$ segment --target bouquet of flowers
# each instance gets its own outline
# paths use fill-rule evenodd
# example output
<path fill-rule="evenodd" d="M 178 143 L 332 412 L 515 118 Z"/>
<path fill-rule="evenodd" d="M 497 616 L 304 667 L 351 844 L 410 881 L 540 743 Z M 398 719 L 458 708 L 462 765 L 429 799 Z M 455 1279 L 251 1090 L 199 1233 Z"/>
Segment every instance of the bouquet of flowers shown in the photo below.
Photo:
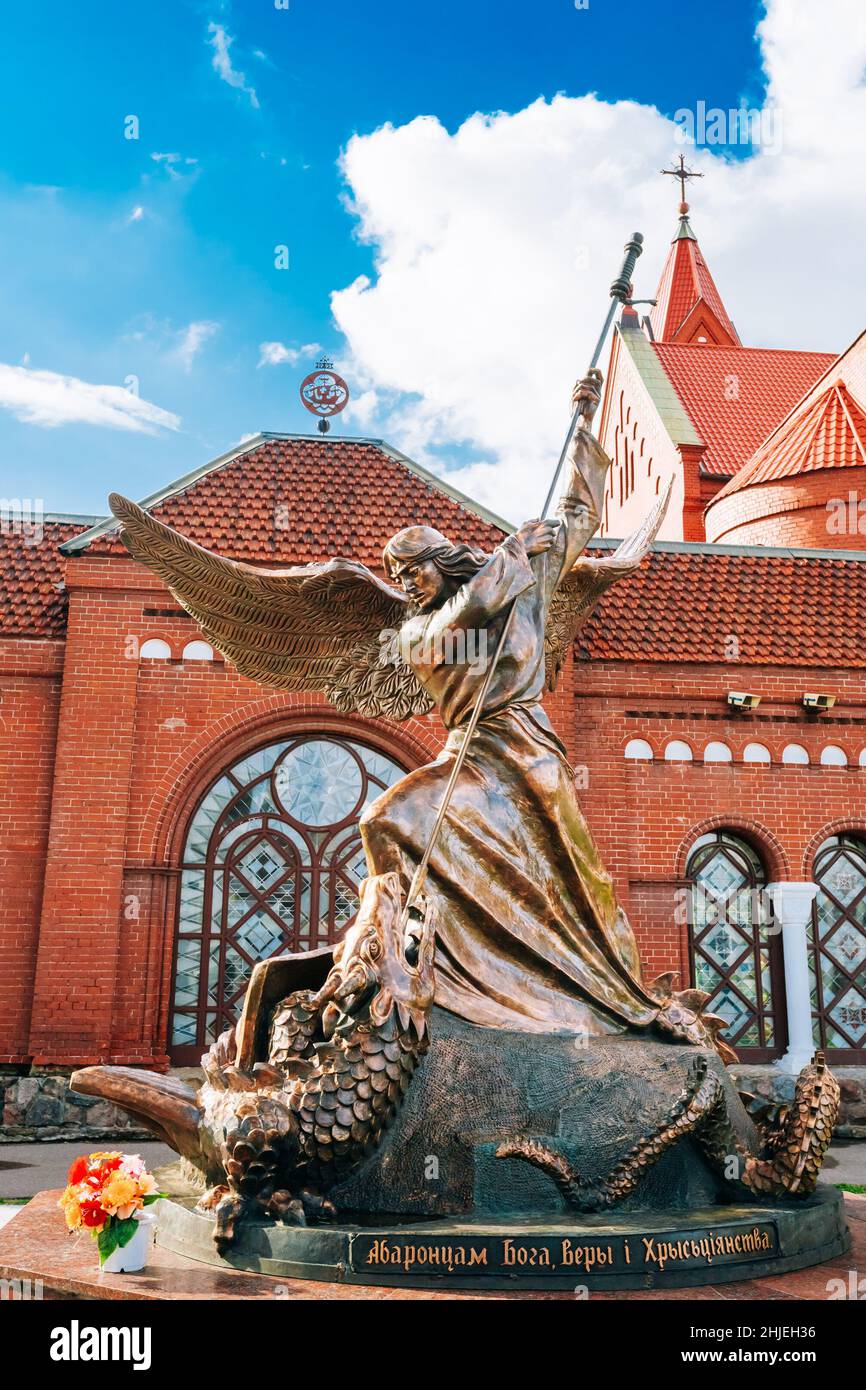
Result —
<path fill-rule="evenodd" d="M 147 1171 L 140 1156 L 105 1150 L 74 1159 L 68 1173 L 68 1184 L 58 1204 L 63 1211 L 69 1232 L 87 1228 L 97 1243 L 101 1266 L 117 1248 L 126 1246 L 132 1239 L 138 1228 L 136 1213 L 165 1195 L 157 1190 L 155 1179 Z"/>

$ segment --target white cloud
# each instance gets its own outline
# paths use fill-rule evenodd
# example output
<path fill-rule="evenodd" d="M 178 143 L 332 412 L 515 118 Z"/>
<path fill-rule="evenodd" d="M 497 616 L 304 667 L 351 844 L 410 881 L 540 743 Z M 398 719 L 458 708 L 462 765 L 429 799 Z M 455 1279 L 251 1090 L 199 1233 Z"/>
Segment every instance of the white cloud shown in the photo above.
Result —
<path fill-rule="evenodd" d="M 362 278 L 332 295 L 332 311 L 350 346 L 353 387 L 378 393 L 377 430 L 408 453 L 438 467 L 438 452 L 459 446 L 476 461 L 449 473 L 449 480 L 511 519 L 537 511 L 567 426 L 570 386 L 587 364 L 628 235 L 640 228 L 647 242 L 635 279 L 638 297 L 652 295 L 676 224 L 677 189 L 658 173 L 682 147 L 675 124 L 652 107 L 629 101 L 605 103 L 590 95 L 536 102 L 516 114 L 474 115 L 451 135 L 434 116 L 351 139 L 342 161 L 363 238 L 375 247 L 375 279 Z M 841 350 L 862 326 L 863 311 L 840 270 L 860 263 L 866 204 L 866 180 L 857 177 L 866 130 L 866 9 L 859 0 L 827 0 L 819 7 L 771 0 L 759 31 L 768 83 L 767 102 L 781 117 L 781 139 L 745 161 L 725 158 L 709 149 L 687 150 L 689 162 L 707 176 L 691 188 L 692 225 L 744 342 L 751 345 Z"/>
<path fill-rule="evenodd" d="M 70 424 L 85 424 L 154 435 L 159 429 L 177 430 L 181 423 L 178 416 L 143 399 L 121 386 L 89 383 L 74 377 L 48 371 L 4 364 L 0 364 L 0 407 L 9 410 L 18 420 L 46 428 Z"/>
<path fill-rule="evenodd" d="M 184 156 L 176 152 L 155 152 L 150 155 L 151 159 L 164 169 L 170 180 L 178 182 L 184 179 L 191 183 L 199 174 L 197 157 Z"/>
<path fill-rule="evenodd" d="M 371 421 L 382 413 L 383 403 L 380 393 L 373 389 L 368 389 L 355 396 L 351 396 L 349 402 L 342 413 L 342 419 L 346 424 L 350 423 L 362 429 L 368 427 Z"/>
<path fill-rule="evenodd" d="M 219 331 L 220 324 L 213 321 L 202 320 L 191 322 L 185 329 L 181 329 L 177 335 L 178 341 L 170 355 L 181 364 L 185 371 L 190 371 L 195 358 L 205 343 Z"/>
<path fill-rule="evenodd" d="M 321 345 L 317 343 L 309 343 L 297 348 L 290 347 L 278 341 L 262 342 L 259 346 L 259 359 L 257 366 L 274 366 L 284 364 L 297 365 L 302 359 L 311 357 L 321 352 Z"/>
<path fill-rule="evenodd" d="M 252 107 L 258 109 L 260 105 L 255 89 L 247 83 L 245 75 L 233 66 L 230 53 L 234 39 L 222 25 L 211 22 L 208 27 L 208 33 L 212 36 L 208 41 L 213 50 L 212 66 L 222 80 L 232 87 L 244 93 L 249 99 Z"/>
<path fill-rule="evenodd" d="M 126 220 L 128 224 L 135 223 L 143 220 L 145 213 L 144 206 L 139 204 L 133 207 Z"/>

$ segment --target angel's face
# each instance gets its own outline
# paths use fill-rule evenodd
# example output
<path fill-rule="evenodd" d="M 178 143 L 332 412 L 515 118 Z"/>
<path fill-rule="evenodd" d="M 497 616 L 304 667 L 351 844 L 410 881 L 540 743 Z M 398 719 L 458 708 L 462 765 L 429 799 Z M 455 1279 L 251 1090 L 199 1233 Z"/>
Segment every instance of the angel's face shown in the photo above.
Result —
<path fill-rule="evenodd" d="M 431 558 L 411 563 L 402 568 L 399 576 L 401 585 L 411 601 L 422 613 L 440 606 L 449 595 L 449 582 Z"/>

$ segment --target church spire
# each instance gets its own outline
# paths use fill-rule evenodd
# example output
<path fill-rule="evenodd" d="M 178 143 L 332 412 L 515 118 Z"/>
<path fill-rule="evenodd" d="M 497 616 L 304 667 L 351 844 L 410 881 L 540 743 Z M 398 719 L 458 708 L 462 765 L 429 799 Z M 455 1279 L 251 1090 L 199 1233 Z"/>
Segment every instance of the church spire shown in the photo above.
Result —
<path fill-rule="evenodd" d="M 658 342 L 742 346 L 707 266 L 689 221 L 689 205 L 685 198 L 687 181 L 704 175 L 686 167 L 684 156 L 679 154 L 679 167 L 662 170 L 662 174 L 677 178 L 680 182 L 679 224 L 661 276 L 650 321 L 654 339 Z"/>

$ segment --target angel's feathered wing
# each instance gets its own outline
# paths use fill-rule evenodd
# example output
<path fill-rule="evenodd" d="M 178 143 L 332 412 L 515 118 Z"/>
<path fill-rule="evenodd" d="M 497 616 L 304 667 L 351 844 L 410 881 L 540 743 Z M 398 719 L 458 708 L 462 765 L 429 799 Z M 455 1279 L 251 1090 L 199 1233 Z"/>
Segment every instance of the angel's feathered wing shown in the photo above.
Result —
<path fill-rule="evenodd" d="M 342 711 L 401 720 L 430 709 L 433 705 L 410 668 L 395 655 L 395 644 L 383 635 L 397 630 L 406 617 L 407 599 L 361 564 L 343 559 L 282 569 L 266 569 L 223 558 L 185 538 L 117 493 L 108 498 L 113 513 L 122 523 L 121 538 L 133 556 L 156 573 L 187 612 L 197 621 L 208 640 L 245 676 L 261 684 L 289 690 L 318 690 Z"/>
<path fill-rule="evenodd" d="M 548 690 L 555 690 L 565 657 L 577 633 L 586 622 L 604 593 L 613 583 L 635 571 L 647 554 L 665 516 L 672 489 L 672 480 L 665 492 L 653 508 L 640 528 L 619 545 L 611 556 L 603 558 L 580 557 L 556 590 L 549 606 L 545 634 L 546 683 Z"/>

